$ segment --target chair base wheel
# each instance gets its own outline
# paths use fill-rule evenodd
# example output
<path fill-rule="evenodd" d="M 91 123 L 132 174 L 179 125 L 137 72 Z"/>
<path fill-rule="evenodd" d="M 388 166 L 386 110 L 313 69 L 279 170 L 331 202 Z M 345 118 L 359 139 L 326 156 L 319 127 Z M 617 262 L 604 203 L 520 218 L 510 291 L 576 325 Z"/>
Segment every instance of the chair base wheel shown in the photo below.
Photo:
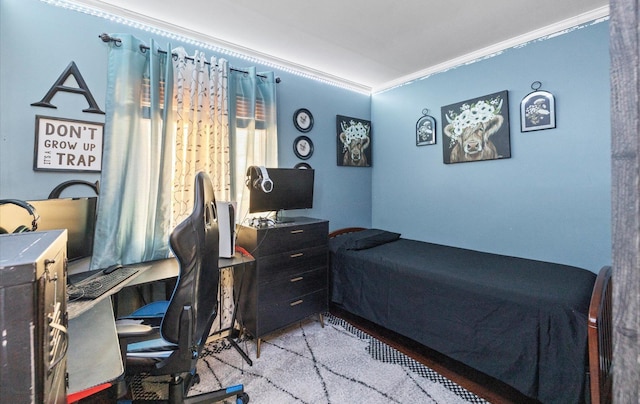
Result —
<path fill-rule="evenodd" d="M 249 395 L 245 392 L 241 393 L 243 394 L 237 396 L 236 400 L 236 404 L 248 404 L 249 402 Z"/>

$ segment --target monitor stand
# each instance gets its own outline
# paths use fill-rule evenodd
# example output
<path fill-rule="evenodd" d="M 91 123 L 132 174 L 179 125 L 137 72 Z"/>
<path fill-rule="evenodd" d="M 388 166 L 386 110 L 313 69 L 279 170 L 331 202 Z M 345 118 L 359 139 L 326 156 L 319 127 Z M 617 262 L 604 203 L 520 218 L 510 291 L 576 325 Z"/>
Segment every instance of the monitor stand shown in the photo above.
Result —
<path fill-rule="evenodd" d="M 295 222 L 295 218 L 285 217 L 283 215 L 284 210 L 280 210 L 276 212 L 276 218 L 275 222 L 278 224 L 287 223 L 291 223 Z"/>

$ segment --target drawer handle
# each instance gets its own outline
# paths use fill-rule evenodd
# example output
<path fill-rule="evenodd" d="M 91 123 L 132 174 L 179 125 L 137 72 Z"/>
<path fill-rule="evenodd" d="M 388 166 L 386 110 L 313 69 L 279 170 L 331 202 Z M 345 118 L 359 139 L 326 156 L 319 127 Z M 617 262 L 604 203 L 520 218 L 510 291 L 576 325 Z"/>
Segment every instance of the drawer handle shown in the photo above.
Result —
<path fill-rule="evenodd" d="M 303 303 L 303 299 L 301 299 L 296 301 L 295 301 L 291 303 L 290 304 L 291 307 L 298 305 L 302 303 Z"/>
<path fill-rule="evenodd" d="M 304 255 L 303 253 L 295 253 L 297 254 L 292 254 L 291 253 L 290 258 L 296 258 L 300 257 Z"/>
<path fill-rule="evenodd" d="M 295 282 L 300 281 L 304 279 L 301 275 L 300 277 L 298 277 L 290 279 L 290 282 L 293 282 L 291 283 Z"/>
<path fill-rule="evenodd" d="M 304 232 L 304 230 L 303 229 L 299 229 L 297 230 L 293 230 L 289 233 L 294 234 L 299 234 Z"/>

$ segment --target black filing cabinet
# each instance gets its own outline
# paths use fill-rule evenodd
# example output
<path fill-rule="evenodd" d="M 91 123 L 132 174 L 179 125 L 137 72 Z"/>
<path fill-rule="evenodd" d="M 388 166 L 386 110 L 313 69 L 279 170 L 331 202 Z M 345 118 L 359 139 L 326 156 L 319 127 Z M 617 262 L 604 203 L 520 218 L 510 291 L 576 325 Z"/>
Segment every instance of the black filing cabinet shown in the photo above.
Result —
<path fill-rule="evenodd" d="M 0 403 L 66 403 L 66 354 L 69 342 L 67 331 L 66 290 L 66 272 L 67 230 L 54 230 L 43 232 L 28 232 L 0 235 L 0 326 L 2 330 L 0 357 Z"/>
<path fill-rule="evenodd" d="M 241 226 L 237 233 L 237 244 L 244 248 L 256 258 L 256 269 L 245 274 L 243 290 L 239 299 L 238 318 L 247 332 L 257 339 L 257 358 L 260 354 L 260 343 L 263 336 L 294 323 L 314 314 L 319 314 L 322 322 L 322 313 L 328 309 L 328 221 L 303 217 L 295 217 L 292 222 L 276 224 L 268 227 L 255 227 Z"/>

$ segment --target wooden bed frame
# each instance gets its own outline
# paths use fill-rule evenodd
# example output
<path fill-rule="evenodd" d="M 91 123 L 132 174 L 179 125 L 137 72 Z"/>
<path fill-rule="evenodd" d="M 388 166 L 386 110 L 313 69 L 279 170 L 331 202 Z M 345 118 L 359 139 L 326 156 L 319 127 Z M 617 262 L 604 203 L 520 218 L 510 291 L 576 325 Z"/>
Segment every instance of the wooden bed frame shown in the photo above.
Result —
<path fill-rule="evenodd" d="M 611 266 L 605 266 L 598 272 L 590 302 L 588 320 L 588 352 L 589 374 L 591 404 L 612 403 L 612 357 L 613 353 L 612 340 L 612 281 L 612 270 Z M 366 230 L 361 227 L 349 227 L 336 230 L 329 234 L 329 239 L 345 234 Z"/>
<path fill-rule="evenodd" d="M 588 341 L 590 382 L 591 404 L 612 403 L 612 357 L 613 353 L 612 340 L 612 270 L 611 266 L 605 266 L 598 273 L 590 302 L 588 324 Z"/>

